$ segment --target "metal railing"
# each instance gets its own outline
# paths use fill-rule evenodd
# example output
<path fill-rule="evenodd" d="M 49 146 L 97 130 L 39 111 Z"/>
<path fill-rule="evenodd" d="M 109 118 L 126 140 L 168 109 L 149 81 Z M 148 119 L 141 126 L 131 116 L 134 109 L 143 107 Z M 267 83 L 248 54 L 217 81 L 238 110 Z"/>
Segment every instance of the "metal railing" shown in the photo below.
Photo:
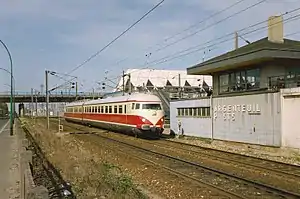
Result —
<path fill-rule="evenodd" d="M 84 92 L 78 92 L 76 95 L 76 92 L 57 92 L 53 93 L 50 93 L 49 97 L 59 97 L 66 96 L 64 97 L 73 96 L 85 96 L 90 97 L 95 96 L 95 97 L 104 95 L 102 94 L 104 93 L 100 93 Z M 28 96 L 28 97 L 32 95 L 31 92 L 16 91 L 15 94 L 16 98 L 18 96 Z M 0 92 L 0 96 L 10 96 L 10 92 L 8 91 L 6 92 Z M 39 94 L 38 96 L 45 96 L 44 92 L 43 94 Z"/>

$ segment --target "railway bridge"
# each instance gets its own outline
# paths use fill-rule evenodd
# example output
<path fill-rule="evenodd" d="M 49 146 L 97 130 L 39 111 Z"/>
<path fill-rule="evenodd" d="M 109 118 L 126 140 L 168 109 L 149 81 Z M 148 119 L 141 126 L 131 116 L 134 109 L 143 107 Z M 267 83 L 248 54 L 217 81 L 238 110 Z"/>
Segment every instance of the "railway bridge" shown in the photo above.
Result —
<path fill-rule="evenodd" d="M 74 92 L 62 92 L 60 93 L 54 93 L 56 94 L 50 93 L 49 96 L 49 102 L 70 102 L 76 100 L 89 99 L 93 99 L 102 98 L 104 94 L 98 93 L 82 92 L 78 92 L 77 94 Z M 32 101 L 32 99 L 35 101 L 42 102 L 46 102 L 46 96 L 45 94 L 33 95 L 29 92 L 15 92 L 14 95 L 14 102 L 17 103 L 27 103 Z M 8 92 L 0 92 L 0 102 L 9 103 L 10 101 L 10 93 Z"/>

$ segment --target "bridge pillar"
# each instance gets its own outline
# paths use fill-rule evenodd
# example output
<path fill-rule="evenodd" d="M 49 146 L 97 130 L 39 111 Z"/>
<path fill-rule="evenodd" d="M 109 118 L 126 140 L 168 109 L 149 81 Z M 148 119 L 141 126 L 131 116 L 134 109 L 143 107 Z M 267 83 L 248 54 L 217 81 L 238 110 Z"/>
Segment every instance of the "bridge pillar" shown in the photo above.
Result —
<path fill-rule="evenodd" d="M 22 103 L 20 103 L 18 109 L 19 117 L 23 117 L 24 115 L 24 104 Z"/>

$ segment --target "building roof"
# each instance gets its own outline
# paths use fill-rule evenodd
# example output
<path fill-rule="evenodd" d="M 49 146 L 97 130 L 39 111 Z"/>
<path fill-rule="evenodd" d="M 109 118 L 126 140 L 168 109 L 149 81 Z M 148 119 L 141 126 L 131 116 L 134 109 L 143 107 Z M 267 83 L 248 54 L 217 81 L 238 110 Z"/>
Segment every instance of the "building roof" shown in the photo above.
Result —
<path fill-rule="evenodd" d="M 192 86 L 196 86 L 203 85 L 203 81 L 205 81 L 208 86 L 212 86 L 212 77 L 210 76 L 198 75 L 187 75 L 187 71 L 185 70 L 166 70 L 146 69 L 127 69 L 126 74 L 131 74 L 131 82 L 134 87 L 141 87 L 144 85 L 152 86 L 156 87 L 175 86 L 175 87 L 179 86 L 179 75 L 180 73 L 181 86 L 188 85 Z M 121 77 L 117 86 L 118 90 L 122 90 L 123 81 Z M 125 85 L 128 80 L 128 76 L 126 76 L 125 79 Z"/>
<path fill-rule="evenodd" d="M 251 64 L 258 62 L 272 59 L 276 58 L 285 59 L 300 59 L 300 41 L 297 41 L 286 39 L 285 38 L 283 43 L 277 43 L 269 41 L 267 37 L 247 45 L 214 58 L 211 59 L 204 62 L 191 67 L 187 69 L 187 74 L 198 74 L 205 75 L 234 68 Z"/>

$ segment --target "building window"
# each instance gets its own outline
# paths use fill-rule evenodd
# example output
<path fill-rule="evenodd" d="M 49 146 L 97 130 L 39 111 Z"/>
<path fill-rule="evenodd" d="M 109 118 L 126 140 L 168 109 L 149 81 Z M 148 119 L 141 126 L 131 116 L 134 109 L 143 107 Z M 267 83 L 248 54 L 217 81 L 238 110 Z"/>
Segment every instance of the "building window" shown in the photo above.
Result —
<path fill-rule="evenodd" d="M 229 75 L 227 74 L 223 75 L 221 75 L 219 79 L 220 91 L 220 92 L 224 93 L 222 92 L 228 92 L 229 90 Z"/>
<path fill-rule="evenodd" d="M 184 111 L 184 116 L 188 116 L 189 112 L 189 108 L 185 108 Z"/>
<path fill-rule="evenodd" d="M 193 109 L 193 116 L 196 117 L 198 113 L 197 112 L 197 108 L 193 108 L 192 111 Z"/>
<path fill-rule="evenodd" d="M 211 117 L 211 114 L 210 107 L 193 107 L 189 108 L 177 108 L 177 117 Z"/>
<path fill-rule="evenodd" d="M 247 91 L 249 90 L 258 89 L 260 86 L 260 70 L 261 69 L 257 68 L 256 69 L 252 69 L 246 70 L 236 71 L 225 74 L 220 75 L 219 78 L 220 93 L 235 92 Z"/>
<path fill-rule="evenodd" d="M 177 116 L 181 116 L 181 109 L 179 108 L 177 108 Z"/>
<path fill-rule="evenodd" d="M 193 109 L 191 108 L 189 108 L 189 116 L 193 116 Z"/>

